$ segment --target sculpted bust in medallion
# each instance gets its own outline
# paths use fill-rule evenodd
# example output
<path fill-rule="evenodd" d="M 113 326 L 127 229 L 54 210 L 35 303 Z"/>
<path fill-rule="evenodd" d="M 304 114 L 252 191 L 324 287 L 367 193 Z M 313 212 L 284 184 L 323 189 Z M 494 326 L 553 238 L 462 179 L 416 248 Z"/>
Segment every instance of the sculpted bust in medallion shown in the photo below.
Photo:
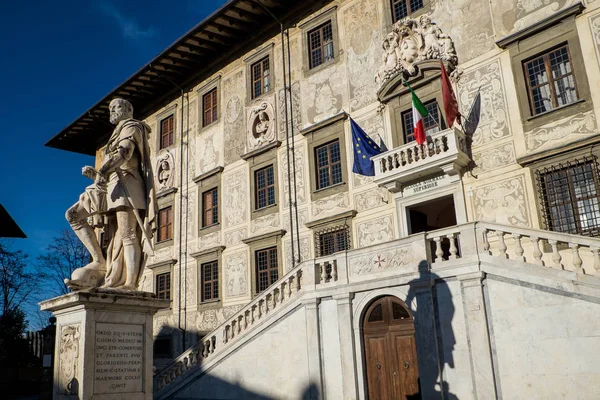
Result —
<path fill-rule="evenodd" d="M 152 253 L 152 235 L 156 212 L 156 202 L 148 141 L 150 127 L 143 122 L 133 119 L 133 106 L 126 100 L 118 98 L 111 101 L 109 106 L 111 123 L 116 126 L 103 152 L 103 161 L 98 171 L 88 165 L 81 170 L 83 175 L 94 180 L 93 184 L 87 187 L 76 203 L 67 210 L 66 217 L 77 236 L 89 251 L 92 258 L 90 263 L 75 270 L 70 279 L 65 279 L 65 284 L 72 290 L 77 290 L 98 287 L 136 290 L 147 256 Z M 100 228 L 109 239 L 109 243 L 104 254 L 93 228 Z M 91 217 L 94 227 L 87 221 Z"/>

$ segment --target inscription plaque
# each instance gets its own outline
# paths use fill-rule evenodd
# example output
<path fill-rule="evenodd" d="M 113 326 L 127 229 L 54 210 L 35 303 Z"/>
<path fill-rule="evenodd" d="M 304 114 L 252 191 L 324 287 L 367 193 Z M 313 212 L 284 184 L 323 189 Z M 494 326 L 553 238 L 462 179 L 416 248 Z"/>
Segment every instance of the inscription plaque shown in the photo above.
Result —
<path fill-rule="evenodd" d="M 143 392 L 143 362 L 144 348 L 143 325 L 137 325 L 106 323 L 96 323 L 95 340 L 95 359 L 94 392 L 99 394 Z"/>

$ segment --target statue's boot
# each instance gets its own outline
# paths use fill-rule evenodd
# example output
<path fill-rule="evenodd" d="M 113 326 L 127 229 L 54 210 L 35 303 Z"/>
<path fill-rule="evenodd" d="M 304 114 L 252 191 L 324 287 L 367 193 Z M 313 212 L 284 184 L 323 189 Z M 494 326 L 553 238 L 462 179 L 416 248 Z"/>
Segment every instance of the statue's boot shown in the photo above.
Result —
<path fill-rule="evenodd" d="M 141 265 L 142 257 L 141 246 L 137 239 L 131 240 L 124 239 L 124 257 L 126 268 L 126 283 L 118 288 L 120 289 L 129 290 L 137 290 L 137 283 Z"/>
<path fill-rule="evenodd" d="M 82 268 L 100 270 L 106 271 L 106 261 L 102 253 L 100 246 L 92 228 L 87 222 L 82 221 L 77 224 L 72 224 L 72 228 L 79 239 L 89 252 L 92 258 L 92 262 L 91 262 Z"/>

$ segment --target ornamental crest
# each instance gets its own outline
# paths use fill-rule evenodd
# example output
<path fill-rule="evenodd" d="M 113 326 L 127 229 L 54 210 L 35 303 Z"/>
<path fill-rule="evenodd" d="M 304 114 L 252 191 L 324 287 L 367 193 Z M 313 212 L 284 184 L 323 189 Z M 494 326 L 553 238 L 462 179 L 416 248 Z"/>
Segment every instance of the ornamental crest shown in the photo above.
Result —
<path fill-rule="evenodd" d="M 422 61 L 439 59 L 446 62 L 450 73 L 455 70 L 458 60 L 453 41 L 448 35 L 444 34 L 438 26 L 432 22 L 429 16 L 424 15 L 417 19 L 406 18 L 394 23 L 392 30 L 381 43 L 384 51 L 382 63 L 376 74 L 375 79 L 380 85 L 401 72 L 406 78 L 417 75 L 418 70 L 416 64 Z"/>
<path fill-rule="evenodd" d="M 59 349 L 59 386 L 61 390 L 61 394 L 65 394 L 69 395 L 78 393 L 78 387 L 76 378 L 79 358 L 79 341 L 80 335 L 79 326 L 67 326 L 62 328 L 61 333 Z"/>
<path fill-rule="evenodd" d="M 174 160 L 172 154 L 168 151 L 163 149 L 159 155 L 156 164 L 158 187 L 159 190 L 167 189 L 173 187 L 174 175 Z"/>
<path fill-rule="evenodd" d="M 249 110 L 247 127 L 248 131 L 248 144 L 251 151 L 275 140 L 275 115 L 273 105 L 269 102 L 263 101 Z"/>

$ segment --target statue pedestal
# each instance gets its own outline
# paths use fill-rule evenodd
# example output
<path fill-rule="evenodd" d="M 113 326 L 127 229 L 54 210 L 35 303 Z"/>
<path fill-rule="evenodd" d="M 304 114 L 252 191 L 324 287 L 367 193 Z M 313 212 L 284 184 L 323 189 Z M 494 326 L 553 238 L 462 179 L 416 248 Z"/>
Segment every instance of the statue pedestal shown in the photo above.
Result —
<path fill-rule="evenodd" d="M 152 328 L 153 316 L 158 310 L 169 307 L 169 301 L 155 299 L 151 293 L 122 291 L 111 289 L 92 289 L 72 293 L 51 299 L 40 303 L 41 310 L 53 312 L 57 319 L 55 354 L 53 399 L 58 400 L 74 399 L 81 400 L 95 399 L 109 400 L 116 399 L 139 400 L 151 400 L 153 396 L 153 332 Z"/>

